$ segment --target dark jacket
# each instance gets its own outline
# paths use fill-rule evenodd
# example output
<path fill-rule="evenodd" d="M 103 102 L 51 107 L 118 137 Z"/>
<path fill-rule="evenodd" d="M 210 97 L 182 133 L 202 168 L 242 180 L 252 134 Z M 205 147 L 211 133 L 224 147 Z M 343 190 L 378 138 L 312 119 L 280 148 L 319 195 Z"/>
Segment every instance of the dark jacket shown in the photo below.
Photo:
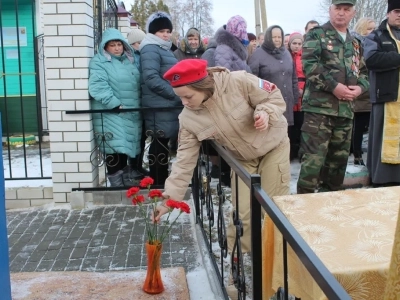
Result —
<path fill-rule="evenodd" d="M 283 45 L 279 48 L 276 48 L 272 40 L 272 30 L 275 28 L 279 28 L 283 34 L 283 30 L 279 26 L 272 26 L 267 29 L 263 45 L 255 50 L 249 60 L 249 65 L 252 73 L 260 78 L 273 83 L 279 88 L 286 104 L 286 110 L 284 114 L 287 120 L 289 126 L 294 124 L 293 106 L 297 103 L 299 97 L 298 86 L 298 81 L 296 72 L 292 57 L 288 50 L 287 51 Z"/>
<path fill-rule="evenodd" d="M 400 57 L 396 44 L 396 41 L 391 37 L 389 32 L 387 29 L 387 20 L 384 20 L 380 25 L 378 29 L 371 33 L 364 41 L 364 56 L 366 61 L 366 65 L 369 71 L 370 89 L 370 99 L 372 103 L 376 103 L 393 102 L 398 100 Z"/>
<path fill-rule="evenodd" d="M 215 65 L 215 57 L 214 59 L 215 51 L 217 44 L 215 38 L 210 38 L 208 44 L 206 51 L 205 51 L 201 57 L 202 59 L 207 60 L 208 64 L 208 67 L 214 67 Z"/>
<path fill-rule="evenodd" d="M 279 61 L 273 56 L 268 53 L 262 48 L 257 48 L 249 60 L 249 65 L 253 74 L 260 78 L 273 83 L 279 88 L 286 103 L 286 110 L 284 114 L 288 122 L 288 125 L 293 125 L 293 108 L 297 101 L 299 96 L 298 89 L 298 82 L 296 73 L 291 55 L 288 50 L 284 50 L 283 57 Z"/>
<path fill-rule="evenodd" d="M 185 59 L 192 59 L 201 58 L 201 57 L 205 50 L 204 47 L 200 34 L 196 28 L 190 28 L 184 39 L 183 38 L 175 51 L 173 51 L 175 56 L 178 60 L 179 61 Z M 188 37 L 187 35 L 191 30 L 195 30 L 198 34 L 199 42 L 199 46 L 198 48 L 194 50 L 195 49 L 190 48 L 188 41 Z"/>
<path fill-rule="evenodd" d="M 215 35 L 217 45 L 214 56 L 215 60 L 215 66 L 220 66 L 225 67 L 231 71 L 235 71 L 244 70 L 250 72 L 250 69 L 247 64 L 247 48 L 234 36 L 226 30 L 218 30 Z"/>
<path fill-rule="evenodd" d="M 352 101 L 340 100 L 332 93 L 340 82 L 346 86 L 357 85 L 361 88 L 362 92 L 366 92 L 369 87 L 367 76 L 367 72 L 362 55 L 361 42 L 355 38 L 348 31 L 345 42 L 329 21 L 325 25 L 315 27 L 307 33 L 303 46 L 302 60 L 304 72 L 307 78 L 306 87 L 303 97 L 302 110 L 306 112 L 318 113 L 320 114 L 348 118 L 353 119 L 353 105 Z M 356 54 L 356 46 L 359 50 Z"/>
<path fill-rule="evenodd" d="M 207 60 L 208 64 L 208 67 L 214 67 L 216 66 L 215 61 L 215 51 L 217 47 L 217 43 L 215 37 L 215 36 L 211 38 L 210 38 L 208 43 L 207 48 L 203 54 L 201 58 Z M 218 32 L 222 30 L 225 30 L 226 26 L 227 25 L 224 25 L 217 30 L 215 35 L 217 35 Z"/>
<path fill-rule="evenodd" d="M 143 116 L 145 120 L 145 129 L 155 132 L 160 131 L 164 133 L 163 137 L 167 138 L 176 137 L 179 127 L 178 116 L 182 108 L 165 111 L 157 110 L 157 107 L 177 107 L 182 106 L 180 99 L 175 94 L 171 86 L 163 77 L 166 71 L 176 64 L 177 60 L 170 50 L 171 42 L 166 42 L 152 34 L 148 33 L 141 43 L 140 48 L 140 53 L 142 73 L 141 79 L 142 95 L 142 107 L 154 107 L 156 110 L 144 111 Z"/>

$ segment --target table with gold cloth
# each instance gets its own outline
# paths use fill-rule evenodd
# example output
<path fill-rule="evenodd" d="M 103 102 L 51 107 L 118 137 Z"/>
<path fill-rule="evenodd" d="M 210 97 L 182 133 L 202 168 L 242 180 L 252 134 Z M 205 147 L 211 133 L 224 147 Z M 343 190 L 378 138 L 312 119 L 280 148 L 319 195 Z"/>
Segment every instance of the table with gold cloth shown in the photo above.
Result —
<path fill-rule="evenodd" d="M 399 210 L 400 196 L 400 187 L 389 187 L 385 188 L 348 190 L 335 192 L 273 197 L 273 200 L 308 244 L 354 300 L 365 300 L 384 299 L 385 290 L 389 269 Z M 268 222 L 264 222 L 263 229 L 263 262 L 264 286 L 272 286 L 274 290 L 283 285 L 282 235 L 276 230 L 272 241 Z M 304 300 L 327 299 L 290 247 L 288 247 L 289 292 Z M 399 264 L 400 253 L 392 259 L 392 270 L 398 274 L 392 276 L 398 289 L 399 279 Z M 267 249 L 273 249 L 274 255 L 268 255 Z M 398 243 L 400 249 L 400 233 L 397 229 Z"/>

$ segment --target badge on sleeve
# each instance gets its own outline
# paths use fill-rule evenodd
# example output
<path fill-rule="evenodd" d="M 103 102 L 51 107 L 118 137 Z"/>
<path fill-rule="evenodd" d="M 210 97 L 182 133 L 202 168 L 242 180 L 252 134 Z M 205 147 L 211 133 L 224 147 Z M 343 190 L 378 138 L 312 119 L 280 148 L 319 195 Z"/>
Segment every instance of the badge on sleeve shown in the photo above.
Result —
<path fill-rule="evenodd" d="M 259 79 L 259 87 L 264 90 L 268 92 L 271 92 L 276 89 L 276 85 L 270 82 L 265 80 Z"/>

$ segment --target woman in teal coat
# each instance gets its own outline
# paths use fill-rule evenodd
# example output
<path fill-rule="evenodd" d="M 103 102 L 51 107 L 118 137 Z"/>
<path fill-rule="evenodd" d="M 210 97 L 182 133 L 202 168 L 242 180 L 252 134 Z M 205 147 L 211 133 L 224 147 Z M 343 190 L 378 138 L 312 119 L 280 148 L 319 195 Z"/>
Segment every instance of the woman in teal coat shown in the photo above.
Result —
<path fill-rule="evenodd" d="M 119 31 L 111 28 L 104 31 L 102 36 L 102 40 L 97 53 L 91 60 L 89 66 L 90 75 L 89 78 L 89 93 L 93 98 L 92 103 L 92 109 L 101 109 L 140 108 L 140 72 L 134 60 L 134 53 L 131 47 L 125 40 Z M 107 176 L 111 186 L 123 186 L 127 175 L 132 174 L 127 166 L 128 157 L 134 158 L 140 155 L 140 143 L 142 127 L 142 120 L 139 112 L 117 112 L 115 113 L 93 113 L 93 119 L 94 131 L 98 134 L 97 141 L 100 149 L 106 157 Z M 104 137 L 105 142 L 102 141 Z"/>

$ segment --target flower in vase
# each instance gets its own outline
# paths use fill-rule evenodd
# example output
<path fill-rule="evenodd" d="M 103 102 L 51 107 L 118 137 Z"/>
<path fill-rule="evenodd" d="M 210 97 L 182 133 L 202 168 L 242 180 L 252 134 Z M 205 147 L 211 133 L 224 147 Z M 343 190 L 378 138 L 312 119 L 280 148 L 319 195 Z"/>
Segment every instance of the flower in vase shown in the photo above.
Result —
<path fill-rule="evenodd" d="M 140 181 L 139 186 L 148 189 L 148 194 L 147 196 L 150 201 L 148 206 L 144 204 L 145 200 L 145 196 L 140 194 L 140 187 L 133 187 L 128 190 L 126 194 L 127 198 L 131 199 L 133 205 L 139 206 L 140 212 L 146 223 L 146 231 L 149 244 L 154 245 L 161 244 L 163 241 L 169 234 L 173 226 L 176 222 L 179 216 L 183 213 L 190 214 L 190 206 L 186 202 L 170 199 L 166 201 L 165 205 L 168 209 L 167 217 L 165 221 L 166 227 L 159 229 L 161 223 L 150 221 L 147 211 L 149 207 L 153 216 L 157 213 L 156 209 L 158 202 L 163 200 L 162 192 L 157 189 L 151 190 L 151 186 L 155 181 L 150 177 L 145 177 Z M 171 214 L 175 209 L 179 210 L 177 217 L 170 223 L 170 218 Z"/>

